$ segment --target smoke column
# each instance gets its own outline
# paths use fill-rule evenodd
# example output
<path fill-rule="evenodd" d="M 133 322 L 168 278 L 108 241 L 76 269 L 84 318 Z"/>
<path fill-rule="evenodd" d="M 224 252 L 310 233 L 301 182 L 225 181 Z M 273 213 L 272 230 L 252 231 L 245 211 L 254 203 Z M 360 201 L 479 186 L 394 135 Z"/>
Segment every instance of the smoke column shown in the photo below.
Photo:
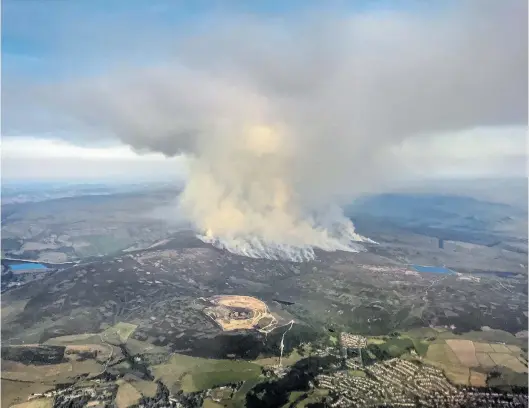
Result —
<path fill-rule="evenodd" d="M 356 242 L 366 240 L 356 233 L 353 224 L 339 212 L 331 219 L 318 218 L 318 213 L 311 216 L 307 213 L 308 209 L 293 187 L 289 172 L 289 163 L 293 161 L 296 147 L 286 131 L 262 125 L 257 125 L 242 130 L 241 134 L 231 139 L 224 138 L 223 152 L 215 151 L 211 156 L 203 155 L 195 157 L 191 164 L 189 180 L 181 198 L 181 209 L 202 233 L 198 236 L 204 241 L 234 253 L 252 257 L 298 261 L 314 259 L 313 247 L 329 251 L 357 251 L 360 247 Z"/>

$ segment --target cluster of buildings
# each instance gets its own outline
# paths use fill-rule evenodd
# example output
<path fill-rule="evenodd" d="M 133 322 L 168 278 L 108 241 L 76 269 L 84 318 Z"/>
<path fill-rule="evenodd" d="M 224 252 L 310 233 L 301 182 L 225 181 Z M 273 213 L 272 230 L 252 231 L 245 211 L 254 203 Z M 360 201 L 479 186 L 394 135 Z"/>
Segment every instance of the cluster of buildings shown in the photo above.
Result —
<path fill-rule="evenodd" d="M 345 364 L 346 368 L 353 370 L 359 370 L 363 369 L 363 364 L 360 356 L 359 358 L 350 358 L 346 360 L 345 359 Z"/>
<path fill-rule="evenodd" d="M 343 370 L 335 372 L 329 375 L 323 374 L 316 377 L 317 387 L 328 389 L 333 400 L 329 405 L 333 407 L 377 407 L 381 405 L 389 405 L 393 407 L 454 407 L 481 406 L 494 407 L 498 406 L 507 407 L 527 407 L 527 395 L 521 394 L 502 394 L 474 389 L 461 389 L 454 386 L 447 380 L 442 371 L 436 368 L 407 360 L 395 358 L 390 360 L 376 363 L 363 369 L 355 367 L 357 371 L 353 374 Z"/>
<path fill-rule="evenodd" d="M 340 335 L 340 343 L 345 365 L 349 369 L 362 369 L 363 367 L 362 349 L 367 348 L 367 340 L 364 336 L 358 335 L 342 332 Z"/>
<path fill-rule="evenodd" d="M 314 350 L 311 355 L 318 357 L 322 357 L 333 356 L 340 357 L 340 353 L 336 347 L 327 346 L 327 347 L 319 349 Z"/>
<path fill-rule="evenodd" d="M 451 384 L 446 378 L 440 369 L 422 364 L 419 364 L 406 360 L 396 358 L 369 366 L 366 371 L 380 381 L 397 390 L 402 390 L 404 393 L 419 397 L 420 402 L 428 406 L 425 398 L 449 396 L 457 392 L 456 387 Z"/>
<path fill-rule="evenodd" d="M 31 395 L 27 401 L 43 398 L 54 398 L 54 407 L 79 407 L 83 406 L 102 407 L 109 406 L 113 401 L 115 397 L 117 389 L 117 385 L 113 382 L 108 382 L 96 379 L 89 385 L 78 387 L 75 385 L 64 388 L 60 388 L 42 393 L 36 393 Z"/>
<path fill-rule="evenodd" d="M 343 348 L 365 348 L 367 345 L 367 339 L 364 337 L 360 335 L 351 334 L 349 333 L 343 332 L 341 333 L 340 334 L 340 343 Z"/>

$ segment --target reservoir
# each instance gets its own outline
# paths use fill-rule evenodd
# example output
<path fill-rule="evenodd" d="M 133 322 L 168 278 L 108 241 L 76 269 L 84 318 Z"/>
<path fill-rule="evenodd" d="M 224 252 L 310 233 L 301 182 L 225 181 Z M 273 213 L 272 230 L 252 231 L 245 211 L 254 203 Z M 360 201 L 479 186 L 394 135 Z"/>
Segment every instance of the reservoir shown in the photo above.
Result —
<path fill-rule="evenodd" d="M 431 266 L 411 265 L 413 269 L 417 271 L 417 272 L 426 273 L 447 274 L 455 274 L 455 272 L 445 267 Z"/>

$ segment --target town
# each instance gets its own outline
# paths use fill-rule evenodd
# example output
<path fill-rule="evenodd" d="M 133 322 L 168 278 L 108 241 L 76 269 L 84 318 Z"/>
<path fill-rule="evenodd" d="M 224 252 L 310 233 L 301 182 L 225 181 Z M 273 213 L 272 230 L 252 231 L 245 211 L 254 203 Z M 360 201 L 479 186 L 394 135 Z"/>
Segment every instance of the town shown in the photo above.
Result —
<path fill-rule="evenodd" d="M 469 388 L 457 388 L 448 381 L 441 370 L 421 363 L 397 358 L 376 363 L 362 370 L 349 371 L 345 370 L 339 370 L 329 375 L 323 374 L 316 377 L 317 387 L 329 390 L 332 400 L 331 407 L 377 407 L 381 405 L 397 407 L 414 407 L 419 406 L 426 407 L 483 406 L 526 407 L 528 402 L 526 394 L 502 393 Z"/>
<path fill-rule="evenodd" d="M 502 393 L 469 387 L 457 387 L 450 383 L 441 369 L 427 365 L 419 358 L 394 358 L 364 366 L 362 358 L 362 351 L 367 345 L 367 340 L 364 336 L 347 333 L 340 333 L 340 345 L 343 357 L 342 368 L 326 374 L 320 374 L 315 378 L 317 387 L 329 391 L 329 396 L 332 400 L 330 407 L 374 407 L 390 405 L 394 407 L 422 407 L 487 406 L 526 407 L 528 400 L 526 394 Z"/>

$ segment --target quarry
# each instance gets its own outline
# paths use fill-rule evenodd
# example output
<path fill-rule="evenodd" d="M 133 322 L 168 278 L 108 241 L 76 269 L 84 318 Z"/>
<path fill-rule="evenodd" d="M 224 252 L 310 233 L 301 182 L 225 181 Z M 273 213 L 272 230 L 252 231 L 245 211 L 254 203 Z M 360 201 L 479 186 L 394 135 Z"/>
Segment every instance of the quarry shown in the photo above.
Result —
<path fill-rule="evenodd" d="M 223 331 L 243 330 L 244 329 L 248 330 L 255 329 L 263 333 L 273 330 L 277 323 L 277 319 L 270 313 L 266 304 L 260 300 L 249 296 L 227 295 L 218 295 L 206 300 L 212 304 L 204 309 L 204 313 L 211 318 L 220 326 Z"/>

